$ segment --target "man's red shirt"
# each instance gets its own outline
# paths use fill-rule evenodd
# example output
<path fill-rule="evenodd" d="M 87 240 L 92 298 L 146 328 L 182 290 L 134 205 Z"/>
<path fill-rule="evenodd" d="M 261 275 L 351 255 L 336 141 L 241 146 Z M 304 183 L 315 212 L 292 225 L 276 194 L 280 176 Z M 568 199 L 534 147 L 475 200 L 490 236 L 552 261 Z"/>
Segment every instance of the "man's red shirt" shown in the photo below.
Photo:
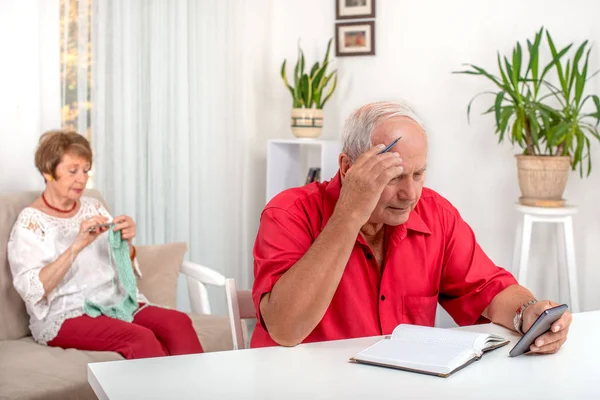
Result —
<path fill-rule="evenodd" d="M 370 248 L 362 236 L 358 235 L 338 288 L 323 318 L 303 343 L 390 334 L 396 326 L 402 323 L 434 326 L 437 302 L 444 307 L 459 325 L 475 324 L 493 298 L 506 287 L 518 283 L 510 273 L 494 264 L 477 244 L 474 233 L 455 208 L 444 198 L 433 190 L 423 188 L 422 195 L 406 223 L 395 227 L 386 227 L 387 252 L 382 273 Z M 331 181 L 312 184 L 284 191 L 271 200 L 262 213 L 254 250 L 254 266 L 255 280 L 252 293 L 258 320 L 251 342 L 252 348 L 277 345 L 271 338 L 261 318 L 259 304 L 263 295 L 270 292 L 280 277 L 304 255 L 323 229 L 333 212 L 341 190 L 341 182 L 339 173 Z"/>

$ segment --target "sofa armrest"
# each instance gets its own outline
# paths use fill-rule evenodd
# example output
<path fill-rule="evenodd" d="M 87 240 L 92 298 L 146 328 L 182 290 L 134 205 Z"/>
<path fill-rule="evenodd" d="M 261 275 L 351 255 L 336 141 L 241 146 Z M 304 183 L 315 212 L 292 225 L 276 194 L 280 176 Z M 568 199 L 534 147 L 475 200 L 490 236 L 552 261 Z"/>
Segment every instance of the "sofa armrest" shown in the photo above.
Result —
<path fill-rule="evenodd" d="M 199 314 L 211 314 L 210 305 L 206 285 L 209 285 L 219 287 L 224 287 L 225 283 L 225 277 L 219 273 L 207 267 L 188 261 L 184 260 L 180 270 L 182 274 L 186 275 L 187 279 L 190 302 L 192 312 Z"/>

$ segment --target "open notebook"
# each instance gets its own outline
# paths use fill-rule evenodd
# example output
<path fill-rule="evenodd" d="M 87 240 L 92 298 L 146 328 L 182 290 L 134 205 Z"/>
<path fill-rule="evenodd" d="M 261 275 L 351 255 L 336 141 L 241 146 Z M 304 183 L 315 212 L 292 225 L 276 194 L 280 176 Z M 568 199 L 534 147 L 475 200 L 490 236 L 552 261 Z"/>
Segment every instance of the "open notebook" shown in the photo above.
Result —
<path fill-rule="evenodd" d="M 395 328 L 391 336 L 385 338 L 357 354 L 349 360 L 356 362 L 405 370 L 444 377 L 446 377 L 481 357 L 483 353 L 506 345 L 509 341 L 497 335 L 411 325 L 401 324 Z"/>

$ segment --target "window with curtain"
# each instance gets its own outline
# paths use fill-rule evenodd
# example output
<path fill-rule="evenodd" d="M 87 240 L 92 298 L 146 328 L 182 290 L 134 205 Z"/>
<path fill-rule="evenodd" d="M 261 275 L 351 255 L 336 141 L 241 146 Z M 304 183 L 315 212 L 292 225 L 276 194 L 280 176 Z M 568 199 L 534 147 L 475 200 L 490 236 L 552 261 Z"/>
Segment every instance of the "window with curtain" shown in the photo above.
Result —
<path fill-rule="evenodd" d="M 61 89 L 61 125 L 63 129 L 75 131 L 84 136 L 91 142 L 91 129 L 92 123 L 91 119 L 92 103 L 91 99 L 92 83 L 92 31 L 91 27 L 92 9 L 92 0 L 60 0 L 60 67 Z M 91 169 L 87 187 L 93 187 L 93 178 L 94 170 Z"/>
<path fill-rule="evenodd" d="M 92 57 L 91 24 L 92 4 L 91 0 L 60 0 L 60 48 L 61 102 L 61 123 L 63 128 L 76 131 L 91 140 L 91 119 Z"/>

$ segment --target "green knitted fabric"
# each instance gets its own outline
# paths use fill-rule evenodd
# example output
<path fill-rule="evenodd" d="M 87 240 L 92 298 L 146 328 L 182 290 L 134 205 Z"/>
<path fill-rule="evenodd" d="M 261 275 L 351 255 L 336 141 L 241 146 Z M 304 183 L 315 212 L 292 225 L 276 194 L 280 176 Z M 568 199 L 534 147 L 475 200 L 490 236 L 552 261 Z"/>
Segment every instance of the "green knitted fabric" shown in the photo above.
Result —
<path fill-rule="evenodd" d="M 120 303 L 110 306 L 103 306 L 92 302 L 86 299 L 84 303 L 84 313 L 91 317 L 96 317 L 103 315 L 128 322 L 132 322 L 134 313 L 139 307 L 137 300 L 137 283 L 134 275 L 130 258 L 128 242 L 122 239 L 120 231 L 115 232 L 111 228 L 109 231 L 109 247 L 112 251 L 113 257 L 116 264 L 116 268 L 119 281 L 126 291 L 126 296 Z"/>

